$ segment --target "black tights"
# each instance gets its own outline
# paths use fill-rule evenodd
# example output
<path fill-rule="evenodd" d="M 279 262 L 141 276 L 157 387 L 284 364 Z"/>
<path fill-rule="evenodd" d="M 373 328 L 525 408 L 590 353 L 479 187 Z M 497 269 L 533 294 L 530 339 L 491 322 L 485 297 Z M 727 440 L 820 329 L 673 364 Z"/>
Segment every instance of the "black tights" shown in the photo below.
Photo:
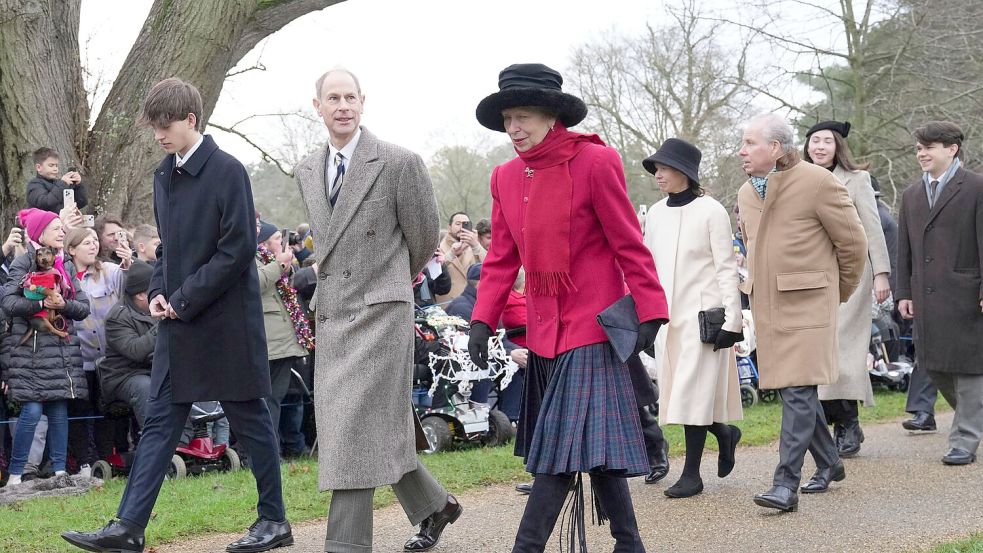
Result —
<path fill-rule="evenodd" d="M 718 442 L 719 448 L 730 439 L 730 428 L 725 424 L 716 422 L 708 426 L 684 425 L 685 443 L 686 447 L 685 462 L 681 478 L 691 478 L 696 479 L 700 478 L 700 467 L 706 439 L 708 432 L 714 435 Z"/>

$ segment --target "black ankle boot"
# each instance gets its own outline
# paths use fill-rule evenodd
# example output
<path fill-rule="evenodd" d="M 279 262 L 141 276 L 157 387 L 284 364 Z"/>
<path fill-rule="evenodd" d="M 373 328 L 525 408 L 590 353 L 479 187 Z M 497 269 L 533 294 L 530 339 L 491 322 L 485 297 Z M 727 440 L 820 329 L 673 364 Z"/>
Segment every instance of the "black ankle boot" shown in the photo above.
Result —
<path fill-rule="evenodd" d="M 557 475 L 537 474 L 520 523 L 512 553 L 541 553 L 546 545 L 562 509 L 574 479 L 574 475 Z"/>
<path fill-rule="evenodd" d="M 838 445 L 838 453 L 841 458 L 848 458 L 855 457 L 859 452 L 861 448 L 861 444 L 864 440 L 864 436 L 858 419 L 852 419 L 843 426 L 843 435 L 842 439 Z"/>
<path fill-rule="evenodd" d="M 626 479 L 598 474 L 591 474 L 591 481 L 593 492 L 608 518 L 610 522 L 611 535 L 616 541 L 613 553 L 645 553 L 645 549 L 639 534 L 635 514 L 629 490 Z"/>

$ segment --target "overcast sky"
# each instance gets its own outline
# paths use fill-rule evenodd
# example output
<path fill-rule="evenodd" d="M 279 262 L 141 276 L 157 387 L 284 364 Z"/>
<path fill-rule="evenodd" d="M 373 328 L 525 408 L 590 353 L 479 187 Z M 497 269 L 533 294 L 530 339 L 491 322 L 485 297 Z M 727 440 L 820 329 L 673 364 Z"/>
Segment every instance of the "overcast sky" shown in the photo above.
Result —
<path fill-rule="evenodd" d="M 268 69 L 235 76 L 227 80 L 211 121 L 226 126 L 252 114 L 303 111 L 313 116 L 314 81 L 325 69 L 343 65 L 358 74 L 367 99 L 362 123 L 382 138 L 416 150 L 427 159 L 442 145 L 476 142 L 491 145 L 504 140 L 503 135 L 482 129 L 473 116 L 478 100 L 497 90 L 497 73 L 511 63 L 542 62 L 563 72 L 575 48 L 607 31 L 638 33 L 648 21 L 657 27 L 666 16 L 662 0 L 494 0 L 351 0 L 299 18 L 261 43 L 240 65 L 250 66 L 258 59 Z M 83 0 L 80 34 L 83 60 L 95 79 L 111 80 L 119 70 L 149 11 L 152 0 Z M 253 120 L 242 126 L 256 142 L 272 148 L 281 143 L 276 119 Z M 223 147 L 248 163 L 259 159 L 258 153 L 237 137 L 211 130 Z M 700 5 L 731 5 L 723 0 L 706 0 Z M 108 84 L 103 84 L 102 95 L 108 93 Z"/>

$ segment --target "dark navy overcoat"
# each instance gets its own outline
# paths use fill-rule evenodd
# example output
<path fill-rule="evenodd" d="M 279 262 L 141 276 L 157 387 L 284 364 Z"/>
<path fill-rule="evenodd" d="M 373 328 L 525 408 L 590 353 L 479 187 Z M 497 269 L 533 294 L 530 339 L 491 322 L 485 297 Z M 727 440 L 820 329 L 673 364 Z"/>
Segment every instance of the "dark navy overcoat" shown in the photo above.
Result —
<path fill-rule="evenodd" d="M 181 403 L 205 400 L 240 401 L 270 396 L 271 392 L 264 324 L 258 277 L 254 259 L 257 246 L 254 204 L 247 171 L 238 160 L 218 148 L 211 136 L 205 136 L 202 143 L 181 168 L 175 167 L 175 155 L 167 155 L 154 173 L 154 209 L 161 240 L 154 272 L 149 288 L 150 299 L 163 293 L 177 313 L 179 319 L 166 319 L 160 324 L 153 362 L 151 396 L 155 395 L 165 375 L 170 372 L 173 402 Z"/>

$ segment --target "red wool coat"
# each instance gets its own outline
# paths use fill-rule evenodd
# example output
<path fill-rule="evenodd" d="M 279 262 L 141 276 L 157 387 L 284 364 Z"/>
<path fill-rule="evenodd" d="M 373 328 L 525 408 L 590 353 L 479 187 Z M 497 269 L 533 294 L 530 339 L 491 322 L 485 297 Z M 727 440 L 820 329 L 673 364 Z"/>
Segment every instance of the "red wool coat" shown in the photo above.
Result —
<path fill-rule="evenodd" d="M 570 275 L 576 290 L 563 290 L 557 297 L 527 295 L 528 324 L 527 337 L 529 349 L 540 356 L 549 358 L 578 347 L 608 341 L 596 318 L 597 314 L 622 297 L 627 285 L 635 300 L 640 321 L 669 318 L 666 298 L 656 272 L 652 255 L 643 242 L 639 223 L 628 195 L 620 157 L 614 149 L 591 143 L 571 160 L 569 165 L 573 183 L 570 234 Z M 525 255 L 524 233 L 531 178 L 525 177 L 525 164 L 519 157 L 495 168 L 491 176 L 492 212 L 492 245 L 483 265 L 477 300 L 472 318 L 495 329 Z"/>

